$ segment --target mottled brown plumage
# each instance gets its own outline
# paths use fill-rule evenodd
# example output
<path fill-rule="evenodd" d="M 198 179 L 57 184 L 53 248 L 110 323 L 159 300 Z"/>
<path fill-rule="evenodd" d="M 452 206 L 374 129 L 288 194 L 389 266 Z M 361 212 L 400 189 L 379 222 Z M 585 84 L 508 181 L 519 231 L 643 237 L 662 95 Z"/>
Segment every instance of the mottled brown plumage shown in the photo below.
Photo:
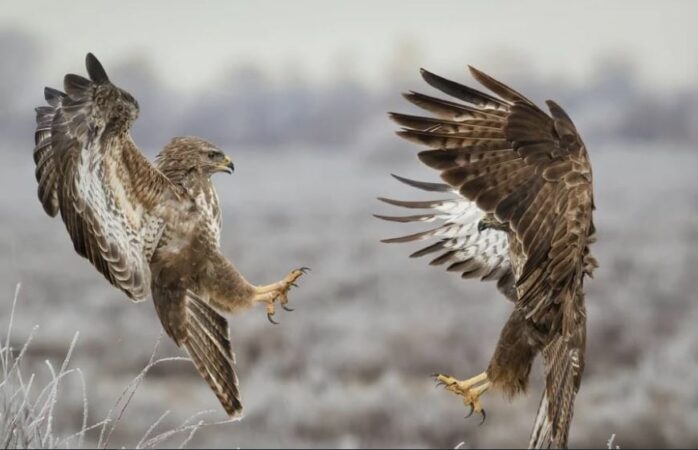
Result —
<path fill-rule="evenodd" d="M 77 253 L 86 258 L 114 285 L 136 302 L 152 294 L 157 313 L 167 334 L 189 353 L 196 368 L 214 391 L 230 417 L 240 416 L 242 408 L 226 319 L 215 310 L 234 312 L 246 310 L 258 302 L 265 302 L 269 317 L 274 314 L 276 299 L 285 306 L 288 290 L 305 269 L 291 271 L 282 281 L 264 286 L 251 285 L 219 250 L 221 219 L 218 198 L 210 177 L 217 172 L 232 172 L 232 161 L 212 144 L 202 139 L 191 137 L 175 138 L 161 151 L 154 167 L 136 147 L 129 134 L 130 126 L 138 116 L 138 104 L 130 94 L 112 84 L 102 66 L 91 53 L 85 60 L 90 79 L 71 74 L 64 76 L 65 93 L 49 88 L 44 91 L 48 106 L 38 107 L 34 154 L 39 199 L 49 216 L 61 215 Z"/>
<path fill-rule="evenodd" d="M 404 217 L 379 217 L 395 221 L 440 222 L 436 228 L 385 242 L 403 242 L 437 237 L 439 241 L 411 255 L 418 256 L 443 251 L 431 264 L 448 265 L 448 270 L 461 272 L 464 278 L 475 277 L 497 280 L 499 289 L 514 303 L 514 309 L 501 334 L 499 342 L 486 372 L 463 382 L 441 374 L 436 378 L 449 389 L 461 395 L 472 408 L 484 414 L 478 397 L 488 389 L 496 387 L 510 397 L 526 389 L 532 363 L 538 352 L 544 355 L 546 388 L 531 436 L 531 447 L 566 447 L 575 398 L 583 373 L 586 327 L 583 280 L 597 266 L 587 247 L 594 241 L 592 175 L 586 149 L 572 121 L 556 103 L 548 101 L 550 116 L 519 93 L 472 67 L 471 74 L 496 96 L 459 84 L 422 70 L 426 83 L 460 101 L 445 100 L 413 92 L 404 97 L 417 106 L 432 113 L 437 117 L 423 117 L 392 113 L 391 117 L 404 127 L 398 134 L 411 141 L 431 148 L 418 153 L 422 162 L 439 171 L 446 184 L 427 183 L 397 178 L 420 189 L 453 193 L 455 197 L 429 202 L 412 202 L 381 199 L 391 204 L 409 208 L 433 208 L 434 212 Z"/>

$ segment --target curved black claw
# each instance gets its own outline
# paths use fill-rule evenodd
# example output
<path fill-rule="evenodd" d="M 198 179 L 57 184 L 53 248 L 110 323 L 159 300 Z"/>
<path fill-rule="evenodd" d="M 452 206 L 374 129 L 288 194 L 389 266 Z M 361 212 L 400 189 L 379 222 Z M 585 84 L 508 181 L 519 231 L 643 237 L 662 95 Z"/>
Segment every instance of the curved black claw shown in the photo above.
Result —
<path fill-rule="evenodd" d="M 277 322 L 272 318 L 272 314 L 270 313 L 267 314 L 268 319 L 271 323 L 277 325 L 275 324 L 279 324 L 279 322 Z"/>
<path fill-rule="evenodd" d="M 483 424 L 485 422 L 486 418 L 486 413 L 484 409 L 481 410 L 482 419 L 480 423 L 479 422 L 479 426 Z"/>
<path fill-rule="evenodd" d="M 297 288 L 298 288 L 298 285 L 294 282 L 289 285 Z"/>
<path fill-rule="evenodd" d="M 466 419 L 470 417 L 471 417 L 474 412 L 474 408 L 472 404 L 469 404 L 470 408 L 471 408 L 469 413 L 465 417 Z"/>
<path fill-rule="evenodd" d="M 438 378 L 441 376 L 446 376 L 439 373 L 432 373 L 431 376 L 435 378 L 436 383 L 435 388 L 437 388 L 441 386 L 447 387 L 448 385 L 443 381 Z"/>
<path fill-rule="evenodd" d="M 297 269 L 303 273 L 307 273 L 311 271 L 312 270 L 308 267 L 302 267 L 299 269 Z"/>
<path fill-rule="evenodd" d="M 296 309 L 290 308 L 286 307 L 288 306 L 282 305 L 280 306 L 286 311 L 291 312 L 295 310 Z"/>

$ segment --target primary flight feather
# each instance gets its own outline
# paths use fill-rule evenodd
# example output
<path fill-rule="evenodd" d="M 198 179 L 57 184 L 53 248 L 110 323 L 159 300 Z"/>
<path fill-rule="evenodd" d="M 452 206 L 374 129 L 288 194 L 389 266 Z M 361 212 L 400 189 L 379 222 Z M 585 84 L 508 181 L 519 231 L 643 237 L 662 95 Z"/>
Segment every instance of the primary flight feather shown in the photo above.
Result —
<path fill-rule="evenodd" d="M 407 100 L 435 116 L 429 117 L 392 113 L 391 117 L 404 128 L 397 135 L 430 148 L 417 154 L 422 163 L 439 171 L 445 184 L 419 182 L 397 177 L 402 182 L 423 190 L 452 194 L 449 198 L 420 202 L 380 199 L 392 205 L 413 209 L 432 209 L 427 213 L 405 216 L 377 216 L 387 220 L 402 222 L 438 222 L 435 228 L 384 242 L 405 242 L 435 238 L 435 242 L 411 255 L 439 254 L 430 264 L 443 265 L 467 278 L 497 281 L 497 286 L 514 304 L 514 309 L 503 330 L 487 371 L 462 382 L 446 375 L 437 375 L 438 381 L 464 398 L 465 404 L 485 416 L 479 396 L 493 387 L 512 397 L 526 388 L 533 359 L 541 352 L 544 358 L 546 385 L 529 443 L 530 447 L 566 447 L 575 399 L 583 373 L 586 330 L 583 283 L 597 265 L 588 247 L 594 241 L 592 171 L 586 148 L 572 121 L 556 103 L 548 101 L 549 114 L 510 87 L 471 67 L 472 76 L 495 95 L 488 94 L 422 70 L 424 81 L 456 100 L 447 100 L 414 92 L 404 94 Z"/>
<path fill-rule="evenodd" d="M 282 281 L 259 287 L 249 283 L 219 250 L 221 216 L 217 194 L 211 181 L 211 175 L 220 172 L 232 173 L 234 167 L 230 158 L 214 145 L 200 138 L 176 137 L 160 152 L 153 166 L 133 143 L 129 131 L 138 114 L 138 104 L 132 96 L 112 83 L 101 64 L 91 53 L 85 58 L 89 78 L 71 74 L 64 76 L 64 92 L 50 88 L 45 89 L 46 106 L 38 107 L 34 155 L 39 198 L 47 214 L 53 217 L 60 213 L 77 253 L 88 259 L 107 280 L 136 302 L 151 295 L 159 318 L 168 335 L 188 352 L 198 371 L 215 393 L 225 410 L 232 417 L 240 416 L 242 408 L 226 319 L 217 311 L 240 312 L 262 301 L 271 322 L 277 300 L 286 309 L 288 290 L 307 269 L 292 270 Z"/>

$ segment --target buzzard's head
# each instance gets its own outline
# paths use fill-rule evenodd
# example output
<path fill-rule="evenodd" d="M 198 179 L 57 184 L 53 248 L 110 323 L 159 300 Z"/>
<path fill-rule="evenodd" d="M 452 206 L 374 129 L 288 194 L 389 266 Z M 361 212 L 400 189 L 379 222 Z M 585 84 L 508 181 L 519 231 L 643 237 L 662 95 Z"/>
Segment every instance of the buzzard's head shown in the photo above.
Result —
<path fill-rule="evenodd" d="M 180 176 L 193 173 L 207 177 L 218 172 L 225 172 L 231 174 L 234 170 L 234 165 L 231 159 L 213 144 L 200 138 L 192 137 L 177 137 L 172 140 L 160 153 L 157 158 L 158 166 L 166 175 L 170 176 L 176 173 Z"/>

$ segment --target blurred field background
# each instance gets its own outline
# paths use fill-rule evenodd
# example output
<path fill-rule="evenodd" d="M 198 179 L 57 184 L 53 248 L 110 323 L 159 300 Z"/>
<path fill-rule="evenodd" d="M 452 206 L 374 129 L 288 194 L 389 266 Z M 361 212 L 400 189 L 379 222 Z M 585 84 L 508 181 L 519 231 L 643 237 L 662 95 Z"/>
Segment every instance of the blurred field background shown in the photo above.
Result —
<path fill-rule="evenodd" d="M 81 332 L 70 364 L 85 373 L 91 424 L 102 419 L 128 382 L 145 366 L 161 330 L 151 302 L 133 305 L 74 252 L 62 222 L 46 217 L 36 197 L 32 158 L 34 107 L 43 103 L 42 86 L 60 87 L 65 72 L 84 73 L 84 55 L 91 50 L 101 59 L 113 81 L 136 96 L 142 109 L 132 135 L 151 159 L 173 135 L 197 135 L 213 141 L 233 156 L 237 169 L 233 177 L 216 176 L 224 213 L 223 250 L 252 282 L 269 282 L 302 264 L 314 270 L 290 296 L 296 312 L 279 314 L 280 326 L 270 326 L 261 308 L 229 319 L 246 414 L 241 422 L 202 430 L 189 445 L 196 447 L 419 447 L 514 447 L 526 444 L 543 383 L 537 368 L 529 394 L 510 403 L 497 394 L 485 396 L 487 423 L 462 418 L 467 411 L 455 396 L 435 388 L 429 374 L 437 370 L 466 378 L 485 368 L 510 308 L 492 285 L 468 281 L 406 256 L 418 247 L 380 245 L 378 241 L 410 230 L 370 216 L 392 210 L 374 197 L 415 198 L 415 191 L 394 181 L 390 172 L 434 182 L 439 178 L 416 159 L 417 147 L 397 138 L 385 111 L 415 112 L 398 94 L 408 89 L 434 93 L 418 76 L 419 66 L 474 86 L 465 68 L 471 63 L 538 101 L 553 97 L 569 112 L 587 142 L 594 169 L 599 241 L 592 249 L 602 265 L 586 285 L 589 331 L 587 366 L 571 433 L 571 446 L 604 447 L 613 433 L 620 447 L 698 446 L 698 297 L 695 286 L 698 269 L 698 33 L 694 25 L 698 4 L 689 2 L 381 2 L 99 3 L 80 1 L 6 3 L 0 10 L 0 284 L 0 319 L 8 317 L 16 283 L 22 282 L 13 343 L 20 347 L 35 324 L 40 326 L 25 358 L 26 370 L 46 378 L 45 359 L 59 365 L 76 331 Z M 225 419 L 216 399 L 188 362 L 174 362 L 154 368 L 133 400 L 111 444 L 133 446 L 164 410 L 172 410 L 160 427 L 173 427 L 197 411 L 213 409 L 210 421 Z M 81 427 L 83 405 L 80 384 L 69 378 L 59 391 L 56 427 L 68 435 Z M 160 349 L 161 356 L 182 354 L 168 341 Z"/>

